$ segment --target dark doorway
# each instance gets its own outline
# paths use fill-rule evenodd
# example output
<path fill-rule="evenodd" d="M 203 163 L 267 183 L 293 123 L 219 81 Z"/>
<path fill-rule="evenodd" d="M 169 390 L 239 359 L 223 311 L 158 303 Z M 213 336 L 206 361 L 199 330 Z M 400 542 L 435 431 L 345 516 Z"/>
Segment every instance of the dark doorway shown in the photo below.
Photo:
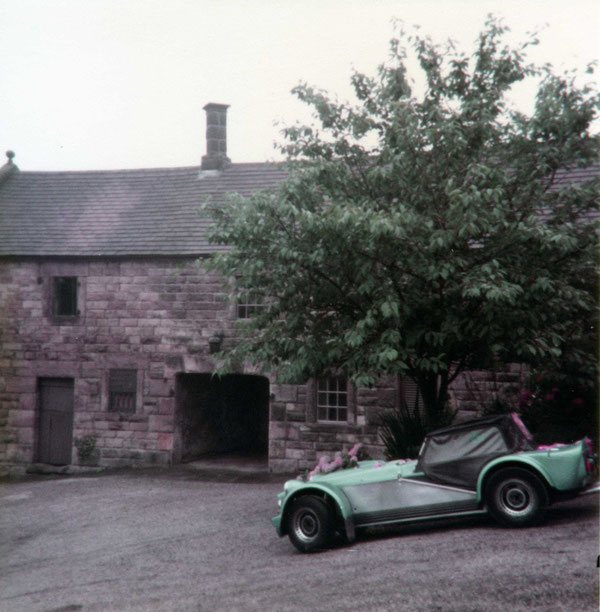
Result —
<path fill-rule="evenodd" d="M 73 431 L 74 383 L 73 379 L 45 378 L 39 380 L 39 415 L 38 462 L 56 465 L 67 465 L 71 463 Z"/>
<path fill-rule="evenodd" d="M 212 455 L 233 454 L 267 458 L 268 453 L 269 393 L 269 381 L 265 377 L 248 375 L 236 375 L 214 376 L 210 374 L 182 374 L 177 376 L 177 408 L 179 437 L 180 441 L 179 459 L 184 462 Z"/>

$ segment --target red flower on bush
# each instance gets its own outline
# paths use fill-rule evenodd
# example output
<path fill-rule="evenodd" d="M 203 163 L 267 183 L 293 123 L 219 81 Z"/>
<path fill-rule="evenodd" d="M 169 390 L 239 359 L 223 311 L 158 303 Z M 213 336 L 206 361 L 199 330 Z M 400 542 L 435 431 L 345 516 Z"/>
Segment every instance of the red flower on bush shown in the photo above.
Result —
<path fill-rule="evenodd" d="M 534 395 L 529 391 L 525 390 L 522 394 L 520 399 L 519 406 L 522 407 L 527 405 L 531 405 L 532 399 L 533 401 Z"/>

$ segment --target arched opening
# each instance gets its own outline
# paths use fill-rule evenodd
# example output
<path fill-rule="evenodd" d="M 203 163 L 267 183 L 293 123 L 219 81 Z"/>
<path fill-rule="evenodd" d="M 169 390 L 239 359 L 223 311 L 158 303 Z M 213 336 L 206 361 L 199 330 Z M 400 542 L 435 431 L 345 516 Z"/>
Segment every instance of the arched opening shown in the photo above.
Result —
<path fill-rule="evenodd" d="M 177 413 L 177 424 L 179 444 L 176 460 L 187 462 L 211 456 L 233 455 L 267 459 L 268 452 L 269 398 L 269 380 L 263 376 L 232 374 L 223 376 L 214 376 L 210 374 L 179 374 L 177 378 L 176 391 Z"/>

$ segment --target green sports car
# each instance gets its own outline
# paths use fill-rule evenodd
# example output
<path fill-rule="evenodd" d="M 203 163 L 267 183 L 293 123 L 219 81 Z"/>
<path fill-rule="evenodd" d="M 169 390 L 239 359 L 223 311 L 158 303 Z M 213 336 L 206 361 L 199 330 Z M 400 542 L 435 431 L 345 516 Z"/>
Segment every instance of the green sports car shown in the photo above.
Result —
<path fill-rule="evenodd" d="M 531 525 L 541 521 L 549 504 L 571 498 L 584 492 L 597 491 L 597 459 L 588 438 L 569 445 L 536 446 L 531 434 L 516 413 L 469 421 L 434 431 L 426 436 L 416 460 L 368 461 L 355 462 L 354 467 L 323 473 L 318 468 L 306 479 L 288 480 L 278 497 L 279 514 L 271 520 L 280 536 L 288 535 L 295 547 L 302 552 L 311 552 L 327 546 L 336 531 L 352 542 L 357 528 L 372 526 L 487 513 L 502 524 L 515 527 Z"/>

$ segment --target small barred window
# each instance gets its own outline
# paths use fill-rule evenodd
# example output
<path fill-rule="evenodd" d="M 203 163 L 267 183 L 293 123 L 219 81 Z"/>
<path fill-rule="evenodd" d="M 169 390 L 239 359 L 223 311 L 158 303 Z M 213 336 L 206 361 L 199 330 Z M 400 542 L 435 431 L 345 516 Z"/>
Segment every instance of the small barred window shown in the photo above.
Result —
<path fill-rule="evenodd" d="M 109 373 L 109 411 L 113 412 L 130 413 L 135 413 L 136 409 L 137 381 L 137 371 L 134 369 L 112 369 Z"/>

